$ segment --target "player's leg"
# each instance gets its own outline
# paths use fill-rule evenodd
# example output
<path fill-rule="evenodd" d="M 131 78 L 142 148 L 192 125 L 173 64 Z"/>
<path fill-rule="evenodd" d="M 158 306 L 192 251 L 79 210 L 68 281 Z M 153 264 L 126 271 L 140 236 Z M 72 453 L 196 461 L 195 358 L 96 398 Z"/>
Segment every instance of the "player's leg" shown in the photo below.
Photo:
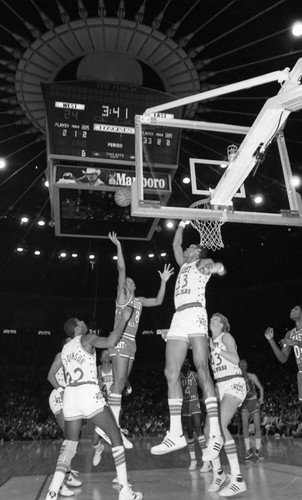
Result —
<path fill-rule="evenodd" d="M 128 365 L 127 378 L 128 380 L 131 373 L 133 366 L 134 362 L 134 358 L 129 358 Z"/>
<path fill-rule="evenodd" d="M 253 451 L 251 447 L 250 439 L 249 434 L 249 411 L 245 409 L 242 409 L 241 414 L 242 426 L 242 430 L 243 434 L 246 453 L 244 457 L 245 460 L 250 460 L 254 455 Z"/>
<path fill-rule="evenodd" d="M 208 338 L 206 334 L 202 336 L 190 337 L 192 348 L 194 364 L 198 373 L 199 379 L 203 393 L 206 408 L 209 421 L 209 439 L 207 443 L 207 447 L 203 454 L 204 461 L 211 461 L 218 456 L 223 442 L 219 423 L 218 408 L 218 404 L 214 385 L 210 375 L 208 359 Z"/>
<path fill-rule="evenodd" d="M 112 453 L 115 464 L 117 474 L 118 482 L 121 487 L 119 498 L 119 500 L 130 500 L 134 498 L 138 500 L 142 500 L 142 493 L 138 492 L 134 492 L 128 482 L 127 470 L 126 465 L 124 448 L 121 433 L 119 427 L 117 426 L 115 418 L 109 407 L 105 405 L 102 411 L 93 417 L 92 420 L 93 424 L 104 430 L 104 431 L 109 438 L 112 444 Z"/>
<path fill-rule="evenodd" d="M 64 424 L 65 424 L 63 412 L 63 397 L 64 389 L 60 387 L 59 391 L 58 389 L 53 389 L 49 397 L 49 405 L 51 410 L 54 415 L 59 426 L 63 433 L 64 435 Z"/>
<path fill-rule="evenodd" d="M 197 468 L 197 462 L 195 448 L 194 432 L 193 423 L 193 419 L 191 415 L 183 415 L 182 419 L 183 427 L 187 443 L 190 459 L 190 463 L 189 470 L 196 470 Z"/>
<path fill-rule="evenodd" d="M 127 353 L 125 347 L 123 356 L 119 353 L 112 357 L 113 384 L 108 399 L 108 403 L 113 413 L 117 423 L 118 427 L 120 426 L 120 417 L 122 397 L 122 393 L 126 385 L 128 377 L 129 369 L 130 364 L 132 368 L 133 363 L 130 359 L 130 353 Z M 123 441 L 123 445 L 128 449 L 133 449 L 133 444 L 128 440 L 124 434 L 122 434 Z"/>
<path fill-rule="evenodd" d="M 257 457 L 259 460 L 263 460 L 262 448 L 261 435 L 261 428 L 260 411 L 256 410 L 252 415 L 254 423 L 255 433 L 255 442 L 256 448 L 255 453 Z"/>
<path fill-rule="evenodd" d="M 56 414 L 56 419 L 59 426 L 63 433 L 64 435 L 65 431 L 65 424 L 63 412 L 63 408 L 59 413 Z"/>
<path fill-rule="evenodd" d="M 56 466 L 55 472 L 53 478 L 49 487 L 49 490 L 46 498 L 47 500 L 54 499 L 58 498 L 59 491 L 62 485 L 66 475 L 71 471 L 71 462 L 76 453 L 81 428 L 82 418 L 80 418 L 73 421 L 65 421 L 65 439 L 62 444 Z"/>
<path fill-rule="evenodd" d="M 247 489 L 241 473 L 237 452 L 236 445 L 232 435 L 229 430 L 228 427 L 239 406 L 242 403 L 237 398 L 229 395 L 225 395 L 220 402 L 220 414 L 221 424 L 224 440 L 224 447 L 228 461 L 229 461 L 231 477 L 227 485 L 218 493 L 222 496 L 231 496 L 235 494 L 243 492 Z"/>
<path fill-rule="evenodd" d="M 95 427 L 93 432 L 92 439 L 91 443 L 94 450 L 93 463 L 94 466 L 97 466 L 101 462 L 102 456 L 104 449 L 104 444 L 101 442 L 100 435 L 95 429 L 97 428 Z M 100 427 L 96 429 L 100 430 Z"/>
<path fill-rule="evenodd" d="M 202 415 L 201 410 L 197 412 L 193 413 L 191 417 L 193 423 L 193 427 L 197 436 L 197 438 L 203 459 L 203 452 L 206 448 L 206 438 L 203 432 L 202 427 Z M 201 468 L 200 467 L 200 472 L 204 473 L 208 472 L 212 470 L 212 466 L 210 461 L 205 461 L 203 460 L 203 464 Z"/>
<path fill-rule="evenodd" d="M 128 376 L 129 357 L 124 356 L 120 356 L 120 354 L 116 354 L 115 356 L 111 357 L 112 363 L 113 378 L 113 382 L 110 394 L 108 398 L 108 403 L 115 417 L 118 426 L 119 426 L 119 422 L 121 407 L 122 393 L 125 387 Z"/>
<path fill-rule="evenodd" d="M 151 448 L 151 453 L 157 455 L 163 454 L 183 448 L 187 445 L 186 440 L 183 434 L 181 418 L 181 412 L 183 399 L 183 395 L 180 380 L 180 372 L 187 353 L 188 343 L 184 340 L 171 340 L 167 339 L 165 358 L 165 372 L 168 388 L 168 403 L 170 419 L 170 428 L 162 443 Z"/>

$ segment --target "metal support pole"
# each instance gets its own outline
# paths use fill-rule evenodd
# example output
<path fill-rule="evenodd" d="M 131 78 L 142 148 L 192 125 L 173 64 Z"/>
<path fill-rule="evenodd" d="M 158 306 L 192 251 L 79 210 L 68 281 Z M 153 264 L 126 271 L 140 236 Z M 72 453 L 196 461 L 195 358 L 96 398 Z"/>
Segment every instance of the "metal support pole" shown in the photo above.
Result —
<path fill-rule="evenodd" d="M 288 197 L 289 205 L 291 210 L 296 210 L 301 211 L 301 206 L 298 199 L 293 183 L 293 177 L 289 157 L 284 135 L 282 130 L 277 137 L 277 143 L 279 151 L 285 182 Z"/>

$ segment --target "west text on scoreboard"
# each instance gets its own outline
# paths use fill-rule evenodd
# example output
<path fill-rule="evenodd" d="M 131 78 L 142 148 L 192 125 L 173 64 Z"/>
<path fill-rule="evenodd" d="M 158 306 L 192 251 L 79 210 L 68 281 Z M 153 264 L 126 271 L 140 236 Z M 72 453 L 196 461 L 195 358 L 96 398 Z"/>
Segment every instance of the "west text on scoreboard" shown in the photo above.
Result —
<path fill-rule="evenodd" d="M 41 84 L 46 111 L 48 148 L 51 157 L 69 159 L 75 158 L 97 162 L 113 161 L 128 164 L 134 164 L 135 156 L 135 144 L 134 121 L 135 115 L 142 114 L 147 108 L 173 100 L 173 96 L 165 93 L 133 85 L 119 84 L 112 82 L 56 82 L 49 84 Z M 178 161 L 181 131 L 171 127 L 160 128 L 148 126 L 143 130 L 144 158 L 145 164 L 152 164 L 160 166 L 178 166 Z M 181 117 L 182 109 L 176 109 L 171 116 Z"/>

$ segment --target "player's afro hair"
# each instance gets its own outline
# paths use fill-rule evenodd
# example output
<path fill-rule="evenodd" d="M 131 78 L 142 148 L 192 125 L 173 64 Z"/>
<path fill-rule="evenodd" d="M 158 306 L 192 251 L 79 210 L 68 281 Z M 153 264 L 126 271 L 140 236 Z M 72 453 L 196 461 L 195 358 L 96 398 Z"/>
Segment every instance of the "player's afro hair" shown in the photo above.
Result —
<path fill-rule="evenodd" d="M 78 322 L 77 318 L 73 317 L 66 320 L 66 322 L 64 324 L 64 329 L 65 333 L 68 337 L 72 337 L 74 335 L 76 326 L 77 326 Z"/>

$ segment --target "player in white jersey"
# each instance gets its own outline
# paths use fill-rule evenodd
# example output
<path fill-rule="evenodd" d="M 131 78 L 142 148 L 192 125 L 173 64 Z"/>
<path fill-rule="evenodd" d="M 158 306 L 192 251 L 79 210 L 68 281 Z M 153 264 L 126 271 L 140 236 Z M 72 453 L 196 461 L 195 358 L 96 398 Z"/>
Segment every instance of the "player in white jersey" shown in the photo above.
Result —
<path fill-rule="evenodd" d="M 182 249 L 183 231 L 186 222 L 181 221 L 176 231 L 173 243 L 174 256 L 180 268 L 175 287 L 175 311 L 170 328 L 167 335 L 165 374 L 168 386 L 168 402 L 170 417 L 170 428 L 163 441 L 158 445 L 151 448 L 151 454 L 159 455 L 183 448 L 187 444 L 183 432 L 181 421 L 181 412 L 183 397 L 180 381 L 180 371 L 187 354 L 188 346 L 192 347 L 193 360 L 198 374 L 198 382 L 200 383 L 209 420 L 209 438 L 203 454 L 203 461 L 209 461 L 218 456 L 222 443 L 222 439 L 219 425 L 217 400 L 213 383 L 210 375 L 208 363 L 208 335 L 207 314 L 205 306 L 205 291 L 207 282 L 214 273 L 221 275 L 225 274 L 224 266 L 220 262 L 214 263 L 212 259 L 206 258 L 206 250 L 200 246 L 193 244 L 184 250 Z"/>
<path fill-rule="evenodd" d="M 212 481 L 208 490 L 210 492 L 215 492 L 219 490 L 219 495 L 226 497 L 232 496 L 241 493 L 247 489 L 241 474 L 235 442 L 228 428 L 231 421 L 237 410 L 242 404 L 246 396 L 246 384 L 239 365 L 239 358 L 235 341 L 233 337 L 230 333 L 230 327 L 228 319 L 220 313 L 214 313 L 210 320 L 210 328 L 212 332 L 212 338 L 209 339 L 211 349 L 210 358 L 213 375 L 216 383 L 216 389 L 218 394 L 220 421 L 224 439 L 224 447 L 230 467 L 230 475 L 226 484 L 221 490 L 220 488 L 227 479 L 226 475 L 221 467 L 220 457 L 218 457 L 212 460 L 213 472 Z"/>
<path fill-rule="evenodd" d="M 91 333 L 86 334 L 87 328 L 85 323 L 76 318 L 71 318 L 65 322 L 64 329 L 67 336 L 71 337 L 70 342 L 65 345 L 61 353 L 61 361 L 58 367 L 63 366 L 65 375 L 66 386 L 63 399 L 63 409 L 65 424 L 65 440 L 61 448 L 54 475 L 45 500 L 57 500 L 61 485 L 70 466 L 71 461 L 76 453 L 80 432 L 82 418 L 91 419 L 93 424 L 104 430 L 112 444 L 112 452 L 119 481 L 119 500 L 141 500 L 144 496 L 139 492 L 134 492 L 128 481 L 124 450 L 120 431 L 98 385 L 95 348 L 107 348 L 116 345 L 133 311 L 129 308 L 124 308 L 120 323 L 108 337 L 99 337 Z"/>
<path fill-rule="evenodd" d="M 110 394 L 113 383 L 113 374 L 112 365 L 109 354 L 109 350 L 107 349 L 102 351 L 100 358 L 101 364 L 97 366 L 98 379 L 100 387 L 104 395 L 105 399 L 108 399 L 109 394 Z"/>
<path fill-rule="evenodd" d="M 110 355 L 112 362 L 114 381 L 108 401 L 119 426 L 120 423 L 120 416 L 122 396 L 133 365 L 136 349 L 136 343 L 135 338 L 138 328 L 141 313 L 143 307 L 153 307 L 161 305 L 165 295 L 166 283 L 175 270 L 168 265 L 165 265 L 163 272 L 158 271 L 161 281 L 160 287 L 157 296 L 153 298 L 139 297 L 135 297 L 136 286 L 133 280 L 126 276 L 126 268 L 123 254 L 121 244 L 117 237 L 116 232 L 111 232 L 108 236 L 117 249 L 117 258 L 118 282 L 116 303 L 115 322 L 118 321 L 124 307 L 128 305 L 132 306 L 134 310 L 132 316 L 127 324 L 120 341 L 115 348 L 109 350 Z M 122 434 L 125 447 L 129 448 L 133 447 L 132 443 Z"/>
<path fill-rule="evenodd" d="M 299 401 L 302 401 L 302 305 L 295 305 L 290 312 L 290 319 L 295 322 L 295 328 L 294 328 L 286 333 L 285 338 L 280 341 L 281 349 L 279 349 L 274 339 L 274 330 L 270 326 L 265 332 L 265 336 L 269 343 L 276 357 L 281 363 L 285 363 L 288 359 L 292 349 L 293 348 L 296 360 L 298 370 L 297 377 L 298 393 Z"/>
<path fill-rule="evenodd" d="M 55 357 L 48 373 L 47 379 L 54 389 L 52 391 L 49 397 L 49 402 L 50 408 L 56 419 L 59 426 L 64 434 L 65 430 L 65 424 L 63 412 L 63 396 L 66 385 L 63 367 L 57 368 L 60 363 L 61 353 L 58 353 Z M 64 497 L 74 496 L 74 492 L 68 489 L 67 485 L 73 487 L 78 487 L 82 485 L 82 482 L 77 478 L 78 472 L 70 469 L 66 474 L 64 481 L 60 489 L 60 495 Z M 63 344 L 67 343 L 70 339 L 66 339 Z"/>

